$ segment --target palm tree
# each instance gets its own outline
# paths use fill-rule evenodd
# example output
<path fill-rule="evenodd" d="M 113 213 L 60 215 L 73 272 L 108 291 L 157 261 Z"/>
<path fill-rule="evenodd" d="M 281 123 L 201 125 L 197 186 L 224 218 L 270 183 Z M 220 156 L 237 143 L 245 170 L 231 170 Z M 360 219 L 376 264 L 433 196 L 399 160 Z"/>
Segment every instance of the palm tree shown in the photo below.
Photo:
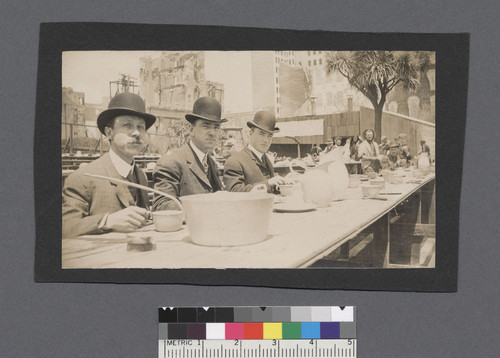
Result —
<path fill-rule="evenodd" d="M 348 80 L 349 84 L 355 88 L 368 98 L 374 107 L 375 117 L 375 133 L 379 139 L 381 136 L 381 122 L 383 109 L 387 95 L 398 83 L 402 83 L 403 87 L 408 91 L 416 90 L 419 84 L 418 79 L 421 71 L 425 72 L 430 64 L 430 55 L 426 52 L 372 51 L 335 51 L 333 52 L 328 52 L 325 57 L 325 69 L 328 74 L 338 72 Z"/>

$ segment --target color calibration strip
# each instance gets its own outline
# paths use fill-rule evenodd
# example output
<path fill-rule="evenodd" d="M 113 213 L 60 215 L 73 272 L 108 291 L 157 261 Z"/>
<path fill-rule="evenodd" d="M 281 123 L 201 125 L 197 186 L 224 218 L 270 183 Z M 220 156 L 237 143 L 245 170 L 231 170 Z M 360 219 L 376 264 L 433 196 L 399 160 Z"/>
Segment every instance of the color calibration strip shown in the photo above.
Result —
<path fill-rule="evenodd" d="M 159 308 L 159 340 L 184 339 L 213 340 L 266 340 L 329 339 L 356 339 L 355 318 L 355 310 L 353 306 L 329 306 L 307 307 L 300 306 L 298 307 L 180 307 L 165 307 Z"/>

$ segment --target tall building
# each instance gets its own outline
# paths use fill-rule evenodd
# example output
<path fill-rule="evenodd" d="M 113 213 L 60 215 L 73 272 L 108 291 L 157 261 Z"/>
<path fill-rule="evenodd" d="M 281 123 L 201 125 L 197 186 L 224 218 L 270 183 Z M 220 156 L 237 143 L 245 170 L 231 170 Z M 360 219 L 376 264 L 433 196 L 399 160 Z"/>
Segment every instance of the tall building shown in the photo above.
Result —
<path fill-rule="evenodd" d="M 145 100 L 147 107 L 151 109 L 163 109 L 185 111 L 191 110 L 194 103 L 198 98 L 205 96 L 209 96 L 217 99 L 222 104 L 224 100 L 224 86 L 220 83 L 205 80 L 205 64 L 204 51 L 199 52 L 163 52 L 160 57 L 156 58 L 147 57 L 140 60 L 140 94 Z"/>

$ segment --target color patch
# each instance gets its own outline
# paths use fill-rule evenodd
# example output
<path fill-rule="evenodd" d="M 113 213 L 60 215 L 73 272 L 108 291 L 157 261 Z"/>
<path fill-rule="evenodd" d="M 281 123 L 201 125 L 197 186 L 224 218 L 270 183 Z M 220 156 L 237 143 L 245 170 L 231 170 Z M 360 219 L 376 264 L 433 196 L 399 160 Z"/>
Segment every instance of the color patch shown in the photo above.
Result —
<path fill-rule="evenodd" d="M 269 308 L 263 307 L 253 307 L 252 310 L 252 321 L 250 322 L 271 322 L 272 320 L 272 312 L 273 310 L 270 306 Z"/>
<path fill-rule="evenodd" d="M 177 312 L 178 312 L 177 308 L 173 308 L 167 307 L 165 309 L 161 308 L 159 308 L 159 322 L 162 323 L 168 323 L 172 322 L 173 323 L 177 323 Z"/>
<path fill-rule="evenodd" d="M 211 308 L 208 307 L 207 309 L 203 308 L 197 308 L 197 322 L 215 322 L 215 310 L 213 307 Z"/>
<path fill-rule="evenodd" d="M 352 306 L 334 306 L 332 307 L 331 308 L 331 321 L 334 322 L 354 322 L 354 307 Z"/>
<path fill-rule="evenodd" d="M 206 324 L 204 323 L 191 323 L 187 325 L 187 338 L 190 339 L 206 339 Z"/>
<path fill-rule="evenodd" d="M 301 323 L 299 322 L 286 322 L 282 323 L 282 339 L 300 339 L 302 338 L 301 333 Z"/>
<path fill-rule="evenodd" d="M 336 339 L 340 338 L 340 323 L 338 322 L 321 322 L 320 325 L 320 338 L 323 339 Z"/>
<path fill-rule="evenodd" d="M 311 311 L 310 307 L 291 307 L 291 321 L 294 322 L 310 322 L 311 320 Z"/>
<path fill-rule="evenodd" d="M 340 338 L 343 339 L 355 339 L 356 337 L 356 326 L 355 322 L 340 322 Z"/>
<path fill-rule="evenodd" d="M 225 339 L 243 339 L 244 337 L 244 324 L 242 323 L 226 323 L 225 326 Z"/>
<path fill-rule="evenodd" d="M 195 308 L 178 308 L 178 322 L 181 323 L 193 322 L 197 322 L 197 309 Z"/>
<path fill-rule="evenodd" d="M 225 322 L 223 323 L 230 322 L 234 322 L 234 309 L 229 307 L 216 307 L 215 310 L 215 322 Z"/>
<path fill-rule="evenodd" d="M 244 339 L 263 339 L 263 323 L 244 323 Z"/>
<path fill-rule="evenodd" d="M 289 307 L 273 307 L 272 310 L 272 315 L 271 322 L 290 322 L 291 320 L 291 308 Z"/>
<path fill-rule="evenodd" d="M 252 307 L 238 307 L 234 309 L 234 322 L 253 322 L 252 315 Z"/>
<path fill-rule="evenodd" d="M 318 339 L 321 337 L 320 332 L 320 323 L 318 322 L 302 322 L 301 331 L 301 338 L 304 339 Z"/>
<path fill-rule="evenodd" d="M 263 325 L 263 338 L 266 339 L 282 339 L 282 323 L 269 322 L 265 322 Z"/>
<path fill-rule="evenodd" d="M 168 323 L 159 323 L 159 340 L 164 340 L 168 339 Z"/>
<path fill-rule="evenodd" d="M 331 307 L 311 307 L 311 321 L 316 322 L 327 322 L 331 321 Z"/>
<path fill-rule="evenodd" d="M 170 323 L 168 329 L 168 338 L 171 339 L 187 339 L 187 324 L 183 323 Z"/>
<path fill-rule="evenodd" d="M 224 340 L 226 337 L 225 332 L 225 328 L 226 324 L 224 323 L 206 323 L 206 339 L 219 339 Z"/>

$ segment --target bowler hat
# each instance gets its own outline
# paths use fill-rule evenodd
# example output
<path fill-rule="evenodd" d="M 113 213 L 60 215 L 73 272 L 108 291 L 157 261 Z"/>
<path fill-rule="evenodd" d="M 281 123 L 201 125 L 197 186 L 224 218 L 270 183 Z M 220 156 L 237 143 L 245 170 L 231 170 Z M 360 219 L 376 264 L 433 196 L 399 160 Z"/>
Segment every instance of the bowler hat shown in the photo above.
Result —
<path fill-rule="evenodd" d="M 99 114 L 97 121 L 97 125 L 101 133 L 105 134 L 104 128 L 109 125 L 110 121 L 114 119 L 115 117 L 123 115 L 133 115 L 145 119 L 146 129 L 152 126 L 156 119 L 154 115 L 145 112 L 145 103 L 141 97 L 133 93 L 120 93 L 113 97 L 109 103 L 108 108 Z"/>
<path fill-rule="evenodd" d="M 255 127 L 265 131 L 269 133 L 277 133 L 280 131 L 278 127 L 275 126 L 276 122 L 276 119 L 274 114 L 268 111 L 258 111 L 254 116 L 253 121 L 248 121 L 247 126 L 251 128 Z"/>
<path fill-rule="evenodd" d="M 399 144 L 396 142 L 391 142 L 387 143 L 387 148 L 399 148 Z"/>
<path fill-rule="evenodd" d="M 193 113 L 187 114 L 186 113 L 185 118 L 191 123 L 198 119 L 202 119 L 214 122 L 222 123 L 227 121 L 227 119 L 221 119 L 221 105 L 216 99 L 209 97 L 201 97 L 194 102 L 193 109 Z"/>

